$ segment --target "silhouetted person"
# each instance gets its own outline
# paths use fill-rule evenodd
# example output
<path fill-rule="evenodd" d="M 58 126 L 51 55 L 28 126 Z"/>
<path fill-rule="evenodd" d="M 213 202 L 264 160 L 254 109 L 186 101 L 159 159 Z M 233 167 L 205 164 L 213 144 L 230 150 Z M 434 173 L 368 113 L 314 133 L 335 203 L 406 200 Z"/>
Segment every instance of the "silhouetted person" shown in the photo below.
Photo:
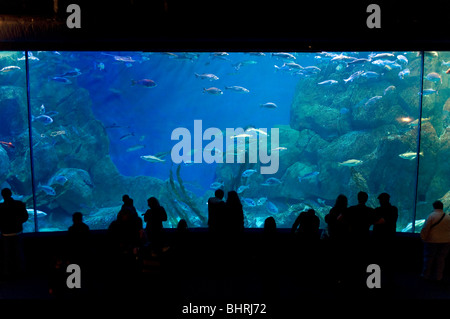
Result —
<path fill-rule="evenodd" d="M 209 230 L 213 233 L 219 232 L 223 232 L 224 226 L 224 220 L 223 222 L 225 211 L 225 202 L 223 201 L 224 193 L 223 189 L 217 189 L 215 192 L 215 197 L 208 198 L 208 222 Z"/>
<path fill-rule="evenodd" d="M 373 221 L 374 215 L 374 209 L 365 205 L 368 199 L 368 193 L 360 191 L 357 196 L 358 200 L 358 204 L 354 206 L 349 207 L 345 213 L 343 217 L 344 221 L 348 224 L 350 240 L 361 241 L 367 241 L 369 236 L 369 229 Z"/>
<path fill-rule="evenodd" d="M 348 198 L 344 195 L 340 194 L 336 199 L 335 205 L 331 208 L 329 213 L 325 217 L 325 221 L 328 225 L 328 232 L 330 239 L 335 240 L 342 240 L 345 235 L 346 235 L 347 231 L 346 229 L 347 227 L 343 220 L 343 216 L 344 216 L 348 207 Z"/>
<path fill-rule="evenodd" d="M 375 208 L 374 213 L 373 223 L 374 223 L 373 229 L 373 233 L 374 239 L 379 240 L 391 240 L 395 237 L 396 233 L 396 225 L 398 217 L 398 208 L 390 204 L 390 195 L 386 193 L 383 193 L 378 196 L 378 198 L 380 205 L 379 207 Z"/>
<path fill-rule="evenodd" d="M 445 260 L 450 248 L 450 216 L 443 211 L 443 203 L 440 201 L 435 201 L 433 204 L 434 211 L 428 216 L 420 234 L 422 239 L 424 242 L 424 250 L 423 257 L 424 255 L 422 277 L 425 279 L 430 279 L 439 281 L 442 280 L 445 266 Z"/>
<path fill-rule="evenodd" d="M 263 232 L 267 235 L 272 235 L 276 233 L 277 229 L 276 222 L 274 218 L 273 217 L 269 217 L 265 219 Z"/>
<path fill-rule="evenodd" d="M 319 239 L 319 232 L 320 220 L 315 214 L 314 208 L 309 210 L 301 212 L 295 221 L 291 229 L 292 233 L 297 232 L 299 239 L 303 241 L 315 241 Z"/>
<path fill-rule="evenodd" d="M 366 206 L 368 195 L 366 192 L 360 191 L 357 196 L 358 200 L 358 204 L 348 208 L 343 217 L 343 221 L 348 225 L 348 236 L 345 242 L 348 250 L 346 256 L 347 260 L 347 278 L 350 282 L 359 286 L 365 284 L 364 279 L 367 273 L 365 273 L 368 263 L 369 252 L 371 252 L 369 245 L 369 230 L 374 218 L 374 209 Z"/>
<path fill-rule="evenodd" d="M 70 259 L 71 263 L 79 264 L 84 262 L 88 254 L 90 246 L 90 230 L 88 226 L 83 221 L 83 216 L 81 212 L 76 212 L 72 215 L 73 225 L 68 228 L 68 237 L 69 243 Z"/>
<path fill-rule="evenodd" d="M 229 191 L 228 194 L 225 206 L 225 223 L 227 231 L 232 234 L 237 234 L 243 231 L 244 227 L 244 217 L 242 204 L 236 191 Z"/>
<path fill-rule="evenodd" d="M 379 207 L 375 208 L 373 222 L 374 225 L 372 234 L 373 242 L 373 250 L 375 261 L 383 270 L 384 275 L 382 279 L 388 281 L 385 283 L 391 284 L 393 277 L 392 269 L 394 258 L 396 240 L 396 225 L 398 217 L 398 208 L 390 204 L 390 195 L 386 193 L 381 193 L 378 198 L 380 205 Z"/>
<path fill-rule="evenodd" d="M 21 238 L 21 234 L 23 230 L 23 223 L 28 220 L 28 213 L 25 205 L 23 202 L 13 199 L 11 190 L 8 188 L 4 188 L 1 192 L 4 202 L 0 204 L 0 231 L 2 235 L 3 248 L 4 256 L 3 260 L 4 264 L 3 274 L 8 276 L 14 274 L 14 272 L 20 272 L 24 270 L 23 253 Z"/>
<path fill-rule="evenodd" d="M 149 209 L 145 212 L 144 217 L 144 221 L 147 223 L 146 228 L 147 237 L 154 252 L 157 254 L 162 252 L 163 240 L 163 222 L 167 220 L 167 214 L 164 208 L 160 204 L 158 200 L 154 197 L 150 197 L 147 202 L 148 202 Z"/>
<path fill-rule="evenodd" d="M 135 206 L 134 208 L 134 203 L 132 198 L 125 194 L 122 198 L 123 204 L 119 213 L 120 214 L 127 213 L 132 215 L 132 218 L 138 218 L 138 216 Z"/>

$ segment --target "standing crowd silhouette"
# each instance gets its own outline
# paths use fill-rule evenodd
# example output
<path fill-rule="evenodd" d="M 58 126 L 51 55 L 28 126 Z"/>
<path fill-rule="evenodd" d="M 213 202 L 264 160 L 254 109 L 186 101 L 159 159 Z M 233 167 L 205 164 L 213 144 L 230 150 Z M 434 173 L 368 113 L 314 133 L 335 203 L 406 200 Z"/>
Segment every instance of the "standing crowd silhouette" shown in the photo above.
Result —
<path fill-rule="evenodd" d="M 300 212 L 292 226 L 291 232 L 296 251 L 291 253 L 298 255 L 299 263 L 294 265 L 304 278 L 313 277 L 316 268 L 323 260 L 318 248 L 321 242 L 327 241 L 327 263 L 321 266 L 337 284 L 359 285 L 366 277 L 366 266 L 375 263 L 383 269 L 385 284 L 391 284 L 395 258 L 396 228 L 398 217 L 398 209 L 390 203 L 390 195 L 384 192 L 378 196 L 379 206 L 375 208 L 367 207 L 368 194 L 362 191 L 357 194 L 358 204 L 349 207 L 347 197 L 341 194 L 337 197 L 334 205 L 324 219 L 327 225 L 327 229 L 320 231 L 320 220 L 313 208 Z M 108 255 L 114 271 L 132 273 L 137 270 L 151 273 L 156 268 L 163 266 L 167 256 L 171 256 L 172 266 L 189 262 L 192 257 L 189 252 L 192 247 L 190 233 L 186 220 L 180 220 L 172 240 L 168 240 L 163 224 L 167 219 L 167 212 L 155 197 L 150 197 L 147 202 L 149 208 L 141 217 L 135 209 L 133 201 L 128 195 L 123 195 L 123 204 L 115 219 L 109 226 L 106 234 Z M 208 234 L 206 235 L 209 258 L 216 263 L 211 268 L 221 266 L 222 270 L 211 272 L 220 277 L 225 272 L 240 274 L 239 258 L 247 258 L 249 253 L 241 245 L 244 232 L 244 217 L 243 208 L 237 192 L 233 191 L 228 192 L 226 201 L 223 189 L 216 189 L 214 196 L 208 199 Z M 29 217 L 24 203 L 13 199 L 11 190 L 6 188 L 1 191 L 4 201 L 0 206 L 0 228 L 3 253 L 2 268 L 2 275 L 7 277 L 24 271 L 24 264 L 21 240 L 22 225 Z M 442 202 L 436 200 L 433 204 L 433 211 L 428 217 L 420 234 L 424 244 L 424 253 L 422 278 L 426 280 L 442 281 L 445 267 L 445 260 L 450 248 L 450 216 L 444 213 Z M 282 250 L 277 235 L 277 226 L 274 217 L 268 217 L 265 221 L 262 236 L 256 254 L 255 266 L 260 269 L 267 283 L 268 291 L 276 291 L 277 280 L 270 271 L 276 268 Z M 92 256 L 90 250 L 90 229 L 84 222 L 82 213 L 77 212 L 73 214 L 73 224 L 68 231 L 68 262 L 85 265 Z M 123 279 L 126 283 L 131 278 L 127 277 Z M 50 288 L 51 293 L 58 290 Z M 61 259 L 56 264 L 61 265 Z M 145 230 L 142 222 L 146 223 Z"/>

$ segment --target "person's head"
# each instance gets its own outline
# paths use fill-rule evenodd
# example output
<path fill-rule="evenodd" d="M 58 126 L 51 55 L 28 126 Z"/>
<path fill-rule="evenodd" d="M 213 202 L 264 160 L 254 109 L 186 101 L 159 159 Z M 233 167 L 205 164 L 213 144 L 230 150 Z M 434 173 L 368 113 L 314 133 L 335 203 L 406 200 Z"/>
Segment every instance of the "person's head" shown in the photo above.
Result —
<path fill-rule="evenodd" d="M 223 199 L 224 195 L 224 191 L 223 190 L 219 188 L 219 190 L 218 188 L 215 192 L 215 197 L 219 199 Z"/>
<path fill-rule="evenodd" d="M 7 188 L 3 188 L 5 189 L 2 189 L 1 194 L 4 199 L 4 200 L 8 200 L 12 198 L 12 193 L 11 189 Z"/>
<path fill-rule="evenodd" d="M 147 201 L 148 202 L 148 206 L 152 209 L 158 208 L 160 205 L 158 200 L 154 197 L 150 197 Z"/>
<path fill-rule="evenodd" d="M 273 217 L 269 217 L 265 219 L 264 226 L 264 232 L 268 233 L 272 233 L 276 231 L 276 222 L 274 218 Z"/>
<path fill-rule="evenodd" d="M 179 231 L 183 231 L 187 230 L 188 226 L 186 220 L 184 219 L 180 219 L 180 220 L 177 225 L 177 230 Z"/>
<path fill-rule="evenodd" d="M 378 199 L 380 203 L 380 205 L 385 205 L 389 204 L 390 199 L 390 195 L 386 193 L 381 193 L 378 197 Z"/>
<path fill-rule="evenodd" d="M 313 209 L 309 209 L 308 211 L 307 209 L 307 214 L 310 216 L 314 216 L 315 214 L 315 210 Z"/>
<path fill-rule="evenodd" d="M 443 203 L 440 201 L 438 200 L 436 201 L 432 204 L 434 209 L 438 209 L 443 210 Z"/>
<path fill-rule="evenodd" d="M 130 198 L 129 195 L 125 194 L 122 196 L 122 200 L 125 204 Z"/>
<path fill-rule="evenodd" d="M 76 212 L 72 215 L 72 219 L 74 224 L 81 223 L 82 223 L 83 219 L 83 216 L 81 212 Z"/>
<path fill-rule="evenodd" d="M 341 194 L 336 198 L 335 207 L 341 207 L 346 208 L 348 205 L 348 200 L 346 196 L 342 194 Z"/>
<path fill-rule="evenodd" d="M 360 191 L 357 196 L 358 199 L 358 203 L 361 204 L 365 204 L 367 202 L 368 198 L 368 194 L 366 192 Z"/>

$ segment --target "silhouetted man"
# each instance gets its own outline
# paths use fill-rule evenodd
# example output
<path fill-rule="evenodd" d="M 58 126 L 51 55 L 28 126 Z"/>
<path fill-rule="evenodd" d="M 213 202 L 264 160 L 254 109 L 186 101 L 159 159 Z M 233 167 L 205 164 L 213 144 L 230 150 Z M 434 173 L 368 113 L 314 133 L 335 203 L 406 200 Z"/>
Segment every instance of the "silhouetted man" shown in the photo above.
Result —
<path fill-rule="evenodd" d="M 215 192 L 215 197 L 208 198 L 208 224 L 210 232 L 217 232 L 225 227 L 224 222 L 225 204 L 223 200 L 224 195 L 224 191 L 221 189 L 217 189 Z"/>
<path fill-rule="evenodd" d="M 360 191 L 357 196 L 358 200 L 358 204 L 354 206 L 349 207 L 344 217 L 349 226 L 349 232 L 350 240 L 367 240 L 369 236 L 369 229 L 372 223 L 374 216 L 374 209 L 365 205 L 368 199 L 368 193 Z"/>
<path fill-rule="evenodd" d="M 16 271 L 23 271 L 23 257 L 20 234 L 23 230 L 23 223 L 28 220 L 28 213 L 24 203 L 13 199 L 11 190 L 8 188 L 4 188 L 1 192 L 4 202 L 0 204 L 0 231 L 2 235 L 3 248 L 4 252 L 4 264 L 3 275 L 11 275 Z"/>

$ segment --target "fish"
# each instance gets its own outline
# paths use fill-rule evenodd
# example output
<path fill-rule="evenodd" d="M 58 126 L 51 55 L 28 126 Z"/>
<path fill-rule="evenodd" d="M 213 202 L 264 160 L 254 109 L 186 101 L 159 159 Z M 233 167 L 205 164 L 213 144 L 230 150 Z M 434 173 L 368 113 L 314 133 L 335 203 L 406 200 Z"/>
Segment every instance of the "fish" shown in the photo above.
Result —
<path fill-rule="evenodd" d="M 41 218 L 47 216 L 48 214 L 42 211 L 38 210 L 36 210 L 36 212 L 37 218 Z M 26 209 L 28 213 L 28 214 L 30 217 L 34 217 L 34 213 L 35 213 L 34 209 Z"/>
<path fill-rule="evenodd" d="M 148 79 L 141 79 L 141 80 L 134 81 L 136 80 L 131 80 L 131 85 L 139 85 L 144 86 L 148 88 L 153 88 L 157 86 L 157 85 L 154 80 Z"/>
<path fill-rule="evenodd" d="M 436 82 L 434 83 L 440 82 L 442 85 L 442 80 L 441 76 L 437 73 L 436 72 L 432 72 L 428 74 L 427 73 L 426 79 L 429 81 Z"/>
<path fill-rule="evenodd" d="M 272 149 L 271 148 L 271 152 L 278 152 L 287 150 L 287 148 L 285 147 L 277 147 Z"/>
<path fill-rule="evenodd" d="M 247 89 L 243 87 L 239 86 L 225 86 L 225 89 L 235 91 L 233 92 L 244 93 L 248 93 L 251 92 Z"/>
<path fill-rule="evenodd" d="M 58 75 L 58 77 L 76 77 L 82 74 L 79 69 L 76 68 L 76 69 L 69 71 L 68 71 L 61 75 Z"/>
<path fill-rule="evenodd" d="M 245 178 L 249 177 L 255 173 L 256 172 L 258 172 L 254 169 L 248 169 L 244 171 L 241 176 Z"/>
<path fill-rule="evenodd" d="M 337 82 L 339 81 L 333 80 L 325 80 L 327 81 L 323 81 L 316 84 L 326 86 L 331 86 L 339 83 Z"/>
<path fill-rule="evenodd" d="M 417 152 L 405 152 L 407 153 L 399 154 L 399 157 L 403 159 L 412 160 L 416 158 L 417 156 Z M 420 152 L 419 155 L 423 156 L 423 152 Z"/>
<path fill-rule="evenodd" d="M 11 143 L 13 142 L 10 142 L 0 141 L 0 144 L 5 146 L 9 148 L 15 148 L 15 146 Z"/>
<path fill-rule="evenodd" d="M 390 60 L 386 60 L 378 59 L 377 60 L 370 62 L 374 65 L 381 67 L 390 66 L 394 64 L 395 64 L 395 62 Z"/>
<path fill-rule="evenodd" d="M 261 206 L 265 204 L 267 200 L 267 197 L 262 197 L 258 199 L 256 203 L 258 205 L 256 206 Z"/>
<path fill-rule="evenodd" d="M 50 116 L 46 115 L 40 115 L 36 117 L 32 116 L 32 121 L 38 121 L 46 125 L 53 123 L 53 119 Z"/>
<path fill-rule="evenodd" d="M 56 195 L 56 191 L 52 187 L 47 185 L 43 185 L 39 183 L 38 185 L 38 189 L 39 189 L 45 192 L 47 195 L 54 196 Z"/>
<path fill-rule="evenodd" d="M 371 98 L 365 103 L 365 106 L 370 106 L 374 104 L 383 97 L 381 96 L 375 96 Z"/>
<path fill-rule="evenodd" d="M 279 179 L 274 177 L 269 177 L 271 178 L 268 178 L 265 182 L 260 185 L 264 186 L 269 186 L 280 185 L 282 183 Z"/>
<path fill-rule="evenodd" d="M 409 76 L 410 75 L 410 71 L 409 69 L 405 69 L 401 71 L 398 74 L 398 75 L 400 79 L 404 79 L 405 76 Z"/>
<path fill-rule="evenodd" d="M 203 93 L 207 93 L 213 95 L 222 95 L 223 93 L 223 91 L 215 87 L 211 87 L 207 89 L 205 88 L 203 88 Z"/>
<path fill-rule="evenodd" d="M 423 92 L 423 96 L 427 96 L 433 94 L 434 94 L 438 95 L 438 91 L 433 89 L 424 89 Z M 420 91 L 419 94 L 420 96 Z"/>
<path fill-rule="evenodd" d="M 245 130 L 247 131 L 245 132 L 256 132 L 263 135 L 268 136 L 268 133 L 260 129 L 253 128 L 249 128 Z"/>
<path fill-rule="evenodd" d="M 444 73 L 449 74 L 450 74 L 450 68 Z"/>
<path fill-rule="evenodd" d="M 276 205 L 270 201 L 266 201 L 265 205 L 267 212 L 273 215 L 278 213 L 279 210 L 278 209 Z"/>
<path fill-rule="evenodd" d="M 140 156 L 140 158 L 144 160 L 152 163 L 156 163 L 165 162 L 165 160 L 160 158 L 153 155 L 143 155 L 145 156 Z"/>
<path fill-rule="evenodd" d="M 56 76 L 55 77 L 51 77 L 50 80 L 61 83 L 66 84 L 71 84 L 72 82 L 72 81 L 64 77 L 60 77 Z"/>
<path fill-rule="evenodd" d="M 364 162 L 363 161 L 355 159 L 351 159 L 343 162 L 338 163 L 338 166 L 343 166 L 352 167 L 360 165 Z"/>
<path fill-rule="evenodd" d="M 299 182 L 301 182 L 306 179 L 311 179 L 317 176 L 318 174 L 319 176 L 319 172 L 318 171 L 314 171 L 309 173 L 308 173 L 304 175 L 298 177 Z"/>
<path fill-rule="evenodd" d="M 237 71 L 239 71 L 242 66 L 249 65 L 257 64 L 257 62 L 253 60 L 245 60 L 247 61 L 242 61 L 232 65 L 235 69 Z"/>
<path fill-rule="evenodd" d="M 210 80 L 209 81 L 219 80 L 219 77 L 213 74 L 200 74 L 194 73 L 196 77 L 197 78 Z"/>
<path fill-rule="evenodd" d="M 244 134 L 239 134 L 230 136 L 230 139 L 243 138 L 249 138 L 255 136 L 253 135 L 248 134 L 242 133 Z"/>
<path fill-rule="evenodd" d="M 145 147 L 145 145 L 140 144 L 127 148 L 126 152 L 130 152 L 135 151 L 141 149 Z"/>
<path fill-rule="evenodd" d="M 348 68 L 349 65 L 363 64 L 369 62 L 371 62 L 371 59 L 363 58 L 358 58 L 360 59 L 356 59 L 346 63 Z"/>
<path fill-rule="evenodd" d="M 360 75 L 368 79 L 377 78 L 381 75 L 376 72 L 370 71 L 366 71 Z"/>
<path fill-rule="evenodd" d="M 276 53 L 277 52 L 273 53 L 272 52 L 271 56 L 274 57 L 287 60 L 295 60 L 296 58 L 295 56 L 289 53 L 284 52 L 280 52 Z"/>
<path fill-rule="evenodd" d="M 224 186 L 224 182 L 223 181 L 221 182 L 218 181 L 211 183 L 210 188 L 216 190 Z"/>
<path fill-rule="evenodd" d="M 112 56 L 114 60 L 122 62 L 127 62 L 132 63 L 130 62 L 135 62 L 135 60 L 133 60 L 131 56 L 122 56 L 110 54 L 104 53 L 102 52 L 101 54 L 109 56 Z"/>
<path fill-rule="evenodd" d="M 54 176 L 51 180 L 51 182 L 49 182 L 50 185 L 55 183 L 61 185 L 63 185 L 68 181 L 67 177 L 66 177 L 62 175 L 58 175 Z"/>
<path fill-rule="evenodd" d="M 415 220 L 414 224 L 416 229 L 423 226 L 425 223 L 426 219 L 421 219 L 419 220 Z M 406 227 L 401 230 L 401 232 L 410 232 L 412 229 L 412 223 L 409 223 Z"/>
<path fill-rule="evenodd" d="M 357 59 L 355 57 L 347 56 L 343 54 L 339 54 L 341 55 L 338 55 L 332 58 L 331 61 L 342 61 L 347 60 L 352 61 Z"/>
<path fill-rule="evenodd" d="M 359 78 L 364 72 L 365 71 L 358 71 L 354 73 L 349 77 L 350 78 L 344 79 L 344 83 L 351 82 L 355 79 Z"/>
<path fill-rule="evenodd" d="M 237 193 L 239 194 L 243 192 L 251 186 L 246 185 L 242 185 L 237 189 Z"/>
<path fill-rule="evenodd" d="M 396 90 L 396 87 L 392 85 L 390 86 L 388 86 L 384 91 L 384 95 L 386 95 L 392 93 Z"/>
<path fill-rule="evenodd" d="M 245 206 L 251 207 L 255 207 L 256 206 L 256 202 L 253 199 L 249 198 L 242 198 L 242 200 L 241 200 Z"/>
<path fill-rule="evenodd" d="M 401 64 L 407 65 L 409 62 L 407 58 L 403 55 L 399 55 L 398 54 L 397 59 Z"/>
<path fill-rule="evenodd" d="M 260 104 L 260 107 L 268 108 L 270 109 L 274 109 L 278 107 L 275 103 L 271 102 L 266 102 L 268 103 Z"/>
<path fill-rule="evenodd" d="M 7 66 L 0 69 L 0 72 L 5 73 L 13 71 L 16 71 L 22 69 L 18 66 Z"/>
<path fill-rule="evenodd" d="M 412 126 L 417 126 L 419 122 L 419 119 L 417 119 L 413 121 L 412 120 L 412 119 L 407 118 L 403 118 L 406 120 L 409 119 L 408 123 L 409 122 L 411 122 L 407 125 Z M 431 117 L 427 117 L 429 118 L 421 118 L 421 122 L 430 121 L 431 119 Z M 408 121 L 403 121 L 406 122 Z"/>
<path fill-rule="evenodd" d="M 130 132 L 132 133 L 128 133 L 120 137 L 119 140 L 124 140 L 129 138 L 133 136 L 135 136 L 134 132 Z"/>
<path fill-rule="evenodd" d="M 381 53 L 375 54 L 373 53 L 368 56 L 372 59 L 391 58 L 395 58 L 395 55 L 391 53 Z"/>

